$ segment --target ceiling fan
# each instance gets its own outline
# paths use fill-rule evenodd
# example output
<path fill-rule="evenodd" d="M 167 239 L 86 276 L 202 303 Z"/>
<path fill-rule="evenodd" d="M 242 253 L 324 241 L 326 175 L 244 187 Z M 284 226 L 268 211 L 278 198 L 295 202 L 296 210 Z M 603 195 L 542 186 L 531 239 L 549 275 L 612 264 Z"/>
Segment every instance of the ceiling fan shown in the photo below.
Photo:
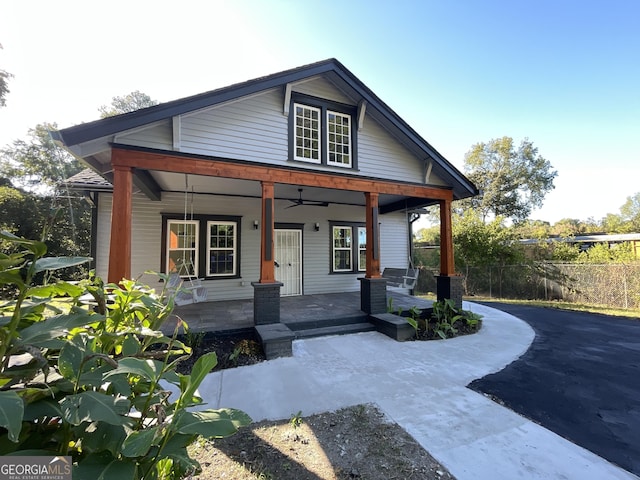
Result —
<path fill-rule="evenodd" d="M 329 206 L 329 202 L 318 201 L 304 200 L 302 196 L 303 189 L 299 188 L 298 191 L 300 196 L 296 199 L 288 199 L 292 204 L 285 208 L 291 208 L 304 205 L 305 206 L 314 206 L 327 207 Z"/>

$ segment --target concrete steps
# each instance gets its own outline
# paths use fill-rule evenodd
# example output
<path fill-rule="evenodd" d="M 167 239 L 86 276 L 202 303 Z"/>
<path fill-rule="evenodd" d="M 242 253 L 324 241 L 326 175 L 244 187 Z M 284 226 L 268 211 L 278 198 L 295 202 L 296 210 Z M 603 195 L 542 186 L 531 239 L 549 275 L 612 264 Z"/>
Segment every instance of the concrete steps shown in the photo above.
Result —
<path fill-rule="evenodd" d="M 376 326 L 369 322 L 366 314 L 360 315 L 319 320 L 314 320 L 286 323 L 287 327 L 294 333 L 296 339 L 318 337 L 322 336 L 337 335 L 374 331 Z"/>

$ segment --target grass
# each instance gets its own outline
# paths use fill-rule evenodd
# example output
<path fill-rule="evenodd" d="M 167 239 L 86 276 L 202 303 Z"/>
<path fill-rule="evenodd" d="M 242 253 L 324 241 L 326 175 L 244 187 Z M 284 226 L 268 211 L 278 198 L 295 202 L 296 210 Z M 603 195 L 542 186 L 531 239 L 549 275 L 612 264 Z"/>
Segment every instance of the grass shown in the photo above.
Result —
<path fill-rule="evenodd" d="M 505 303 L 523 305 L 546 308 L 553 308 L 567 310 L 579 311 L 606 315 L 640 319 L 640 309 L 636 309 L 632 308 L 628 309 L 611 307 L 600 305 L 574 303 L 563 301 L 528 300 L 506 299 L 492 297 L 475 296 L 471 297 L 464 297 L 464 301 L 475 302 L 488 302 Z M 436 301 L 435 295 L 427 294 L 429 295 L 418 295 L 422 298 Z"/>

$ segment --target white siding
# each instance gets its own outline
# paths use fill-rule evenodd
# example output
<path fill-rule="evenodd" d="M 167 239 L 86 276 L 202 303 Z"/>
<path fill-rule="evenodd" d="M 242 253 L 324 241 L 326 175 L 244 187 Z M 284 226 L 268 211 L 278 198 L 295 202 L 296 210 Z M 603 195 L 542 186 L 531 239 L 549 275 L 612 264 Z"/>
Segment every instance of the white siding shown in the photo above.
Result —
<path fill-rule="evenodd" d="M 317 77 L 311 80 L 292 84 L 292 91 L 309 95 L 341 103 L 353 105 L 357 103 L 339 90 L 329 81 L 321 77 Z"/>
<path fill-rule="evenodd" d="M 145 147 L 163 150 L 172 150 L 173 146 L 172 127 L 171 121 L 168 120 L 160 124 L 156 124 L 143 129 L 137 130 L 131 132 L 116 136 L 113 142 L 129 145 Z"/>
<path fill-rule="evenodd" d="M 352 206 L 309 207 L 283 208 L 289 204 L 285 201 L 275 201 L 275 222 L 297 223 L 304 224 L 303 235 L 303 293 L 308 294 L 359 291 L 360 283 L 356 278 L 364 276 L 364 272 L 353 274 L 330 274 L 331 252 L 331 234 L 328 221 L 364 222 L 364 208 Z M 241 278 L 204 281 L 210 300 L 223 300 L 249 298 L 254 297 L 251 282 L 259 279 L 260 230 L 253 229 L 253 221 L 260 218 L 261 203 L 259 199 L 245 199 L 240 201 L 236 198 L 201 195 L 194 195 L 194 214 L 217 214 L 241 216 Z M 139 193 L 133 197 L 132 277 L 136 278 L 148 270 L 161 271 L 161 246 L 162 213 L 183 214 L 184 198 L 181 194 L 164 193 L 162 202 L 151 202 Z M 381 229 L 381 266 L 405 268 L 408 261 L 407 226 L 404 213 L 380 215 Z M 97 270 L 98 275 L 106 279 L 108 267 L 111 196 L 103 193 L 100 197 L 99 208 Z M 162 288 L 156 277 L 144 275 L 141 281 L 157 288 Z M 320 225 L 320 231 L 316 232 L 313 227 L 317 221 Z"/>
<path fill-rule="evenodd" d="M 288 153 L 287 134 L 288 130 L 287 117 L 283 115 L 283 93 L 279 90 L 271 90 L 261 95 L 202 111 L 182 118 L 181 133 L 181 151 L 185 152 L 266 163 L 286 163 Z"/>
<path fill-rule="evenodd" d="M 379 124 L 369 117 L 365 117 L 364 128 L 358 132 L 358 165 L 361 175 L 404 181 L 417 182 L 423 181 L 424 169 L 422 163 L 397 141 L 384 129 Z"/>
<path fill-rule="evenodd" d="M 288 117 L 283 114 L 284 93 L 278 88 L 238 100 L 181 116 L 180 148 L 182 152 L 285 166 L 293 165 L 288 161 Z M 425 170 L 423 159 L 416 157 L 370 116 L 366 114 L 363 129 L 356 130 L 358 149 L 358 171 L 337 167 L 331 167 L 295 162 L 294 167 L 350 175 L 355 174 L 369 177 L 423 183 Z M 119 135 L 115 142 L 164 150 L 173 150 L 173 137 L 171 120 L 161 124 Z M 326 79 L 317 79 L 293 85 L 294 91 L 349 104 L 354 103 Z M 445 185 L 443 181 L 432 174 L 429 183 L 433 185 Z"/>

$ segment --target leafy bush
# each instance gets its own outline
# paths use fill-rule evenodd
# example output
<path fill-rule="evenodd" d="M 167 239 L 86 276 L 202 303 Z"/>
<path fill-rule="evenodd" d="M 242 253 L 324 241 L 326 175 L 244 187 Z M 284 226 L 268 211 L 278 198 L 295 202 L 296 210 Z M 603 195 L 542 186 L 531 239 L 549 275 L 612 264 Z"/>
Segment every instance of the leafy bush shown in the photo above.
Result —
<path fill-rule="evenodd" d="M 474 333 L 478 331 L 481 325 L 482 316 L 476 313 L 456 308 L 454 301 L 450 299 L 445 299 L 441 301 L 437 301 L 432 304 L 432 310 L 425 315 L 416 307 L 409 309 L 406 319 L 416 332 L 416 338 L 423 340 L 451 338 L 460 335 Z"/>
<path fill-rule="evenodd" d="M 187 410 L 204 402 L 195 394 L 201 382 L 218 361 L 214 352 L 198 358 L 189 376 L 175 372 L 176 363 L 190 354 L 190 348 L 173 337 L 166 337 L 159 328 L 172 313 L 174 301 L 135 281 L 124 279 L 120 285 L 106 284 L 93 275 L 79 282 L 50 281 L 53 271 L 87 262 L 85 257 L 46 257 L 46 244 L 0 232 L 0 238 L 12 246 L 11 253 L 0 253 L 0 286 L 14 286 L 17 292 L 16 297 L 0 304 L 0 455 L 68 455 L 73 457 L 73 479 L 119 478 L 134 479 L 177 479 L 199 470 L 199 464 L 188 456 L 187 447 L 201 435 L 212 439 L 227 436 L 252 420 L 245 413 L 232 409 L 192 411 Z M 180 393 L 173 399 L 167 387 L 174 385 Z M 45 278 L 36 285 L 34 278 Z"/>

